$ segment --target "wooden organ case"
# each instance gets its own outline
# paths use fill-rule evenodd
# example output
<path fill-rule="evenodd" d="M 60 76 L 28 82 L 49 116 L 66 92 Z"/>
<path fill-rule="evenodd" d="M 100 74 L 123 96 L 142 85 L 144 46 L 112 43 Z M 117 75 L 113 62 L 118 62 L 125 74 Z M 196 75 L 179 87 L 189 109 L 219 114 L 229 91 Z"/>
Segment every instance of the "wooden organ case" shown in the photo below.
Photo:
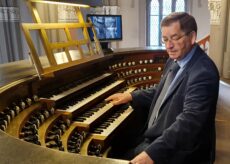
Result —
<path fill-rule="evenodd" d="M 118 106 L 114 106 L 110 103 L 103 100 L 113 93 L 120 92 L 131 92 L 137 89 L 142 89 L 151 87 L 159 82 L 164 64 L 168 57 L 164 50 L 155 50 L 146 48 L 118 50 L 112 54 L 104 56 L 96 36 L 94 44 L 90 40 L 87 32 L 87 28 L 93 28 L 92 23 L 85 22 L 81 13 L 80 8 L 75 8 L 80 23 L 50 24 L 42 23 L 38 16 L 34 14 L 35 24 L 23 24 L 23 28 L 27 40 L 31 50 L 31 57 L 35 66 L 35 70 L 28 61 L 17 62 L 13 67 L 12 63 L 9 71 L 9 66 L 1 66 L 2 71 L 11 72 L 13 77 L 14 72 L 22 71 L 18 77 L 9 80 L 3 76 L 2 79 L 3 83 L 0 89 L 0 140 L 2 156 L 3 161 L 11 163 L 31 163 L 31 161 L 37 163 L 61 163 L 65 162 L 74 163 L 130 163 L 127 161 L 106 158 L 113 140 L 120 137 L 125 129 L 128 128 L 128 122 L 132 121 L 134 113 L 132 107 L 128 104 Z M 48 65 L 43 65 L 42 60 L 38 55 L 31 39 L 30 30 L 38 30 L 40 36 L 45 50 Z M 64 29 L 66 35 L 68 40 L 64 43 L 50 43 L 47 38 L 46 30 L 53 29 Z M 63 49 L 66 55 L 67 61 L 59 64 L 55 58 L 53 51 L 55 49 Z M 82 39 L 73 40 L 70 34 L 70 28 L 81 28 L 84 38 Z M 77 60 L 73 60 L 68 47 L 76 46 L 80 55 Z M 33 13 L 37 13 L 34 3 L 28 1 L 28 4 Z M 84 45 L 88 51 L 82 48 Z M 29 74 L 25 75 L 23 70 Z"/>

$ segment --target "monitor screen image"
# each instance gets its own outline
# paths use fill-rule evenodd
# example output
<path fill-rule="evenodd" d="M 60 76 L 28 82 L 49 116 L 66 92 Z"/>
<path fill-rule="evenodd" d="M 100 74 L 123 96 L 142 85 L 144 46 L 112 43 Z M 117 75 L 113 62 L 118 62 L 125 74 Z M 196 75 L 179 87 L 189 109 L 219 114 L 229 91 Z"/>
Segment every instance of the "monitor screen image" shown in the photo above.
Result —
<path fill-rule="evenodd" d="M 119 40 L 122 40 L 122 20 L 121 15 L 87 15 L 88 18 L 90 18 L 94 26 L 95 30 L 97 34 L 97 38 L 101 41 Z M 92 41 L 93 39 L 93 34 L 91 30 L 89 30 L 89 34 Z"/>

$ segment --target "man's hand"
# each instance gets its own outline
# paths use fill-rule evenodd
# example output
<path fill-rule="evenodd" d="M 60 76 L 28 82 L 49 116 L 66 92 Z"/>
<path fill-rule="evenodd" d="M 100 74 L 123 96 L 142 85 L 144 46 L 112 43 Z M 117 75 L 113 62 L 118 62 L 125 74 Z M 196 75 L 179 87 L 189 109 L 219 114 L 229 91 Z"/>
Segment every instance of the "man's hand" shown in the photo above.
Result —
<path fill-rule="evenodd" d="M 126 92 L 122 93 L 117 93 L 112 95 L 105 99 L 105 101 L 112 101 L 110 102 L 114 105 L 118 105 L 127 103 L 131 101 L 132 101 L 132 97 L 130 93 Z"/>
<path fill-rule="evenodd" d="M 143 152 L 141 153 L 135 157 L 135 158 L 130 161 L 131 164 L 154 164 L 154 162 L 149 156 L 146 152 Z"/>

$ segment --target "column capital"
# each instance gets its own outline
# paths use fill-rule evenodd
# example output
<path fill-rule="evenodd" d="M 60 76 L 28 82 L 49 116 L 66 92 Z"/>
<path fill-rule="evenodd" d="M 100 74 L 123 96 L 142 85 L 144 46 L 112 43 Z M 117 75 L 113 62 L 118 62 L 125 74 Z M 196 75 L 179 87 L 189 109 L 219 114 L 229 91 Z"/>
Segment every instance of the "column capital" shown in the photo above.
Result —
<path fill-rule="evenodd" d="M 221 15 L 221 9 L 222 5 L 221 4 L 221 0 L 208 0 L 208 7 L 210 11 L 210 24 L 213 25 L 220 25 Z"/>

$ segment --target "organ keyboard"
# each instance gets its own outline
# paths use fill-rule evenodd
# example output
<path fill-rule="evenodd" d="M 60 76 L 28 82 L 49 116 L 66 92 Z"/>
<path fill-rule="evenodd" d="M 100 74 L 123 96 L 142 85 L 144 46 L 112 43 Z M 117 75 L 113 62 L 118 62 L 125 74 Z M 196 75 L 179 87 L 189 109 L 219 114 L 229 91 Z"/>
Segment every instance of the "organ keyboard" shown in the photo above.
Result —
<path fill-rule="evenodd" d="M 161 50 L 134 50 L 136 51 L 118 52 L 102 58 L 88 60 L 70 69 L 57 72 L 56 76 L 52 78 L 45 78 L 40 80 L 35 76 L 11 83 L 7 84 L 0 88 L 0 127 L 2 131 L 17 139 L 9 141 L 15 142 L 15 146 L 18 145 L 28 148 L 32 151 L 37 150 L 51 155 L 49 149 L 53 149 L 56 155 L 66 152 L 61 161 L 65 161 L 70 158 L 84 159 L 84 163 L 94 163 L 98 160 L 89 156 L 102 156 L 104 160 L 100 161 L 101 163 L 105 162 L 112 163 L 129 163 L 126 161 L 119 161 L 115 159 L 108 159 L 107 156 L 113 142 L 117 137 L 120 138 L 130 122 L 134 121 L 132 119 L 135 114 L 132 108 L 129 104 L 114 106 L 110 103 L 103 100 L 115 92 L 132 92 L 135 90 L 150 87 L 158 82 L 167 54 Z M 9 150 L 0 150 L 12 152 L 9 147 Z M 66 154 L 74 154 L 74 157 Z M 44 157 L 41 153 L 39 156 Z M 17 70 L 17 66 L 13 69 Z M 30 142 L 30 146 L 26 145 Z M 18 157 L 14 159 L 24 158 Z"/>
<path fill-rule="evenodd" d="M 103 150 L 108 146 L 112 138 L 112 136 L 118 129 L 118 128 L 125 119 L 131 114 L 133 110 L 130 107 L 128 108 L 119 109 L 119 111 L 115 112 L 112 116 L 108 117 L 105 121 L 96 128 L 93 130 L 91 139 L 90 143 L 88 147 L 88 154 L 93 155 L 100 155 Z"/>
<path fill-rule="evenodd" d="M 97 77 L 84 82 L 80 84 L 72 85 L 74 84 L 69 84 L 69 86 L 65 86 L 59 89 L 59 91 L 55 90 L 54 92 L 58 93 L 56 94 L 52 94 L 52 92 L 48 93 L 53 95 L 49 96 L 51 97 L 48 96 L 49 99 L 54 101 L 56 102 L 63 98 L 76 92 L 79 92 L 84 89 L 88 87 L 93 84 L 95 85 L 95 84 L 100 82 L 101 81 L 107 80 L 108 78 L 112 76 L 112 74 L 110 73 L 106 73 L 102 75 Z"/>
<path fill-rule="evenodd" d="M 80 98 L 75 99 L 71 99 L 67 106 L 65 105 L 61 108 L 65 110 L 64 112 L 71 113 L 75 113 L 85 106 L 85 105 L 89 105 L 89 103 L 93 103 L 96 98 L 101 100 L 110 94 L 113 93 L 114 90 L 118 90 L 116 89 L 121 86 L 124 82 L 123 80 L 119 80 L 112 83 L 107 86 L 104 86 L 103 90 L 102 88 L 96 89 L 96 93 L 94 90 L 93 93 L 86 93 L 89 94 L 85 97 L 78 99 Z M 62 111 L 64 110 L 60 110 L 58 111 Z"/>

